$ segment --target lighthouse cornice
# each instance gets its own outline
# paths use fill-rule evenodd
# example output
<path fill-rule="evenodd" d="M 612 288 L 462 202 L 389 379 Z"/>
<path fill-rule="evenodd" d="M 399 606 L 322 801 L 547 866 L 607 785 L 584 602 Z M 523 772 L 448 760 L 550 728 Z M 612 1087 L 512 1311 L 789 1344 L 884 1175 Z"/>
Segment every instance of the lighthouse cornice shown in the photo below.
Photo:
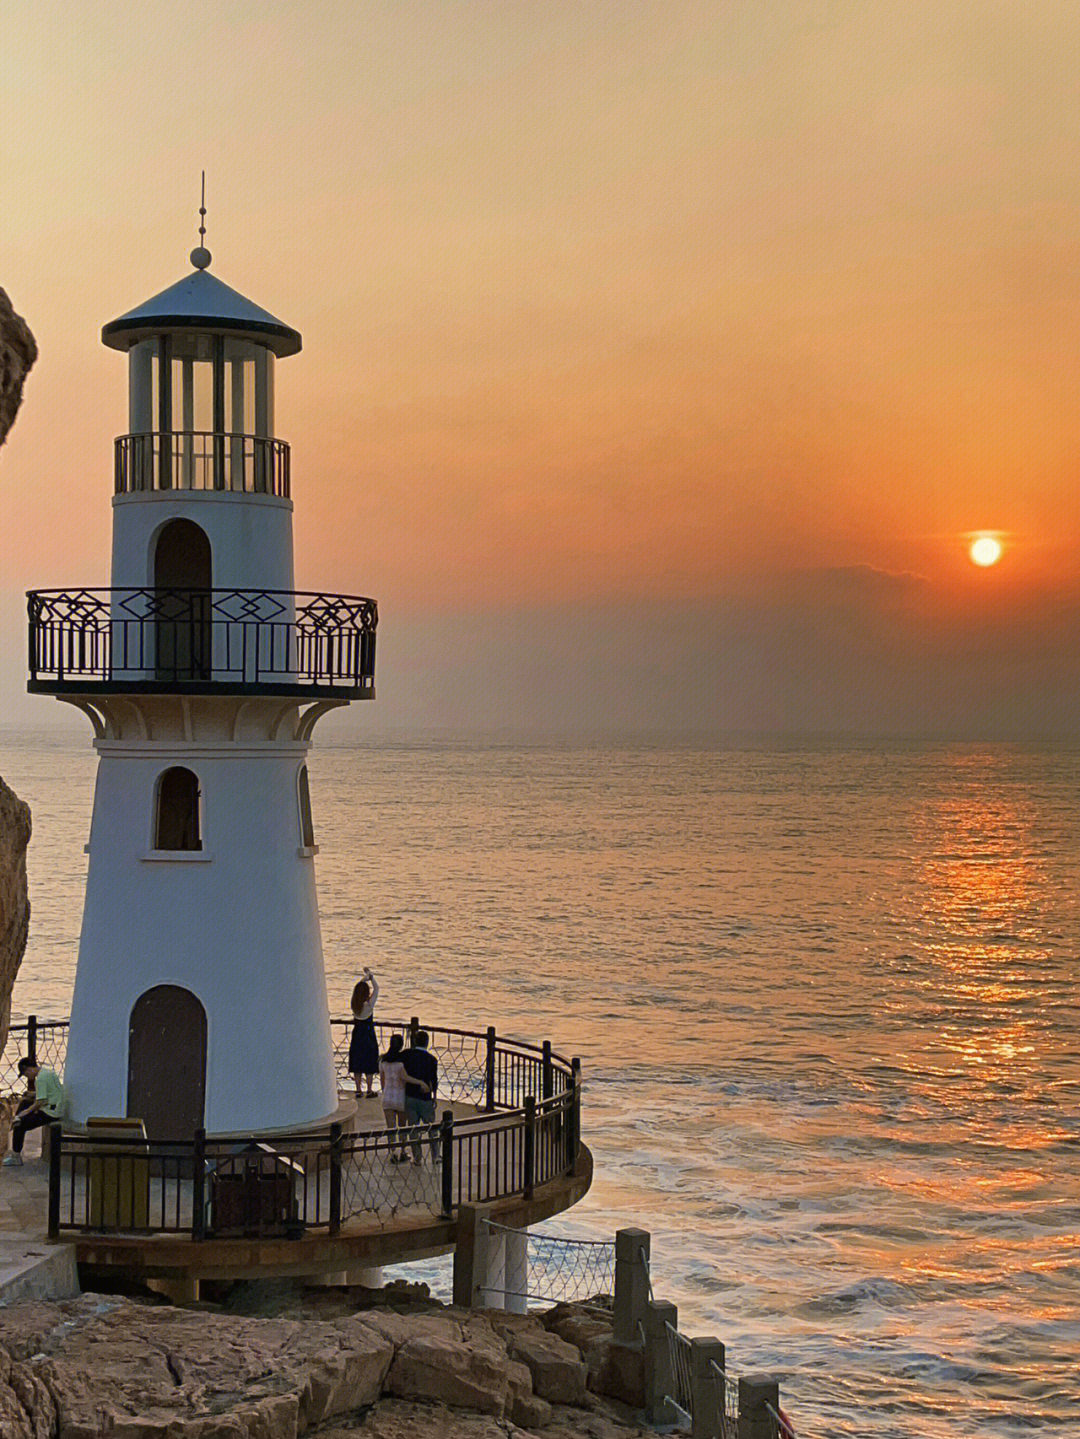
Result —
<path fill-rule="evenodd" d="M 211 748 L 235 755 L 246 746 L 256 753 L 306 752 L 316 722 L 332 709 L 345 707 L 349 700 L 339 698 L 301 705 L 292 700 L 270 697 L 206 697 L 179 695 L 63 695 L 57 697 L 84 712 L 93 726 L 96 747 L 111 754 L 119 748 L 129 748 L 134 755 Z"/>
<path fill-rule="evenodd" d="M 241 504 L 245 509 L 264 508 L 294 512 L 294 503 L 290 498 L 274 494 L 212 489 L 187 489 L 179 488 L 114 493 L 111 503 L 114 510 L 147 505 L 166 508 L 175 507 L 177 514 L 189 513 L 196 507 L 208 504 L 221 506 Z"/>
<path fill-rule="evenodd" d="M 310 742 L 295 739 L 260 742 L 245 741 L 233 743 L 150 741 L 140 743 L 129 740 L 111 740 L 102 738 L 93 740 L 93 747 L 99 754 L 119 758 L 159 760 L 163 757 L 185 756 L 191 759 L 234 759 L 241 757 L 280 759 L 291 755 L 303 760 L 310 751 Z"/>

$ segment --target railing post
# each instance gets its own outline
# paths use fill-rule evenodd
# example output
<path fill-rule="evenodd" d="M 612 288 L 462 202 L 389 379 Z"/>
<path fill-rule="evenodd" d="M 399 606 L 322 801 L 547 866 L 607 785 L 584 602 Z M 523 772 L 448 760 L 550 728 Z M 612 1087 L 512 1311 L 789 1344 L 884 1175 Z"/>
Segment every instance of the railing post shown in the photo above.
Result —
<path fill-rule="evenodd" d="M 485 1110 L 490 1114 L 495 1107 L 496 1055 L 496 1030 L 494 1026 L 489 1026 L 486 1033 L 485 1080 Z"/>
<path fill-rule="evenodd" d="M 542 1098 L 546 1100 L 551 1098 L 554 1091 L 552 1053 L 552 1049 L 550 1040 L 544 1040 L 542 1048 Z"/>
<path fill-rule="evenodd" d="M 576 1163 L 580 1144 L 581 1122 L 581 1061 L 577 1056 L 571 1059 L 571 1086 L 572 1090 L 568 1126 L 568 1144 L 569 1154 L 568 1171 L 572 1173 Z"/>
<path fill-rule="evenodd" d="M 713 1364 L 722 1371 L 726 1370 L 725 1345 L 713 1337 L 691 1339 L 691 1410 L 692 1418 L 691 1439 L 722 1439 L 724 1421 L 725 1381 L 715 1374 Z"/>
<path fill-rule="evenodd" d="M 194 1133 L 193 1152 L 192 1201 L 192 1238 L 198 1242 L 206 1238 L 206 1195 L 205 1191 L 206 1171 L 206 1128 L 197 1128 Z"/>
<path fill-rule="evenodd" d="M 524 1102 L 523 1169 L 523 1198 L 528 1199 L 532 1198 L 535 1176 L 535 1155 L 536 1101 L 534 1096 L 527 1096 Z"/>
<path fill-rule="evenodd" d="M 50 1132 L 49 1183 L 47 1229 L 49 1240 L 55 1240 L 59 1237 L 60 1209 L 61 1160 L 62 1148 L 62 1124 L 57 1120 L 49 1125 Z"/>
<path fill-rule="evenodd" d="M 415 1043 L 416 1035 L 420 1028 L 420 1022 L 418 1017 L 412 1016 L 409 1022 L 409 1047 L 414 1047 Z"/>
<path fill-rule="evenodd" d="M 27 1020 L 27 1055 L 33 1063 L 37 1063 L 37 1035 L 38 1023 L 36 1014 L 30 1014 Z"/>
<path fill-rule="evenodd" d="M 769 1405 L 774 1410 L 779 1411 L 779 1382 L 774 1376 L 758 1374 L 740 1377 L 738 1382 L 739 1394 L 739 1410 L 737 1439 L 777 1439 L 777 1425 L 769 1412 Z"/>
<path fill-rule="evenodd" d="M 330 1127 L 329 1176 L 329 1233 L 333 1235 L 339 1233 L 341 1221 L 342 1159 L 342 1142 L 343 1128 L 341 1122 L 333 1122 Z"/>
<path fill-rule="evenodd" d="M 649 1297 L 649 1279 L 648 1268 L 651 1239 L 649 1232 L 634 1227 L 615 1231 L 615 1258 L 613 1336 L 616 1343 L 637 1347 L 641 1342 L 640 1328 L 644 1323 Z"/>
<path fill-rule="evenodd" d="M 450 1219 L 453 1213 L 453 1111 L 448 1109 L 443 1112 L 440 1129 L 440 1142 L 442 1173 L 441 1196 L 442 1207 L 441 1218 Z"/>
<path fill-rule="evenodd" d="M 670 1423 L 670 1407 L 667 1401 L 674 1388 L 669 1342 L 665 1326 L 669 1324 L 673 1329 L 677 1329 L 677 1307 L 667 1302 L 649 1302 L 646 1308 L 644 1332 L 646 1411 L 650 1424 Z"/>

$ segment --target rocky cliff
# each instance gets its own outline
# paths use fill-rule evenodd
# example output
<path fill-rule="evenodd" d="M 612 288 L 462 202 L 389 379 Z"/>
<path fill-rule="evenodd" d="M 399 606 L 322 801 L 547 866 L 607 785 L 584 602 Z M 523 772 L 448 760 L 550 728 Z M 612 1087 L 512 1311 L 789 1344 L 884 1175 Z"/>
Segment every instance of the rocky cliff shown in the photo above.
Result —
<path fill-rule="evenodd" d="M 154 1306 L 110 1296 L 88 1294 L 62 1303 L 27 1302 L 0 1309 L 0 1433 L 7 1439 L 292 1439 L 317 1431 L 321 1437 L 368 1435 L 375 1439 L 626 1439 L 644 1435 L 626 1406 L 600 1395 L 611 1324 L 566 1305 L 541 1318 L 437 1308 L 424 1312 L 403 1312 L 387 1306 L 341 1313 L 324 1308 L 293 1316 L 258 1316 Z M 579 1334 L 582 1320 L 590 1335 L 584 1349 L 561 1333 Z"/>
<path fill-rule="evenodd" d="M 13 422 L 20 403 L 25 378 L 37 357 L 37 348 L 33 335 L 23 319 L 14 312 L 7 294 L 0 288 L 0 444 L 2 444 Z"/>
<path fill-rule="evenodd" d="M 29 919 L 29 903 L 27 894 L 26 853 L 31 833 L 31 820 L 29 807 L 15 795 L 0 778 L 0 1050 L 7 1035 L 12 987 L 26 944 Z"/>
<path fill-rule="evenodd" d="M 29 917 L 25 857 L 31 831 L 29 808 L 0 780 L 0 1051 L 7 1037 L 12 987 L 25 948 Z M 4 442 L 20 403 L 25 377 L 37 357 L 36 343 L 27 325 L 13 310 L 5 292 L 0 288 L 0 444 Z M 6 1114 L 1 1118 L 5 1131 L 0 1137 L 6 1145 Z"/>

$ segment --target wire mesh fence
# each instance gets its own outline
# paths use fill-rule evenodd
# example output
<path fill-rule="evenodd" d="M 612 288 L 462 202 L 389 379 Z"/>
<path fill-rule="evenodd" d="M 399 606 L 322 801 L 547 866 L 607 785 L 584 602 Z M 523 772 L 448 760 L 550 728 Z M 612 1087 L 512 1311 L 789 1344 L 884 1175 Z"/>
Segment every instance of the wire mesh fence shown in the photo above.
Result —
<path fill-rule="evenodd" d="M 523 1290 L 489 1286 L 489 1292 L 523 1298 L 535 1305 L 551 1305 L 563 1302 L 608 1302 L 614 1291 L 615 1245 L 609 1241 L 589 1241 L 539 1234 L 526 1230 L 516 1230 L 487 1221 L 486 1227 L 489 1234 L 497 1238 L 515 1234 L 525 1239 L 526 1253 Z"/>
<path fill-rule="evenodd" d="M 387 1222 L 411 1212 L 430 1216 L 440 1214 L 442 1199 L 440 1132 L 438 1125 L 420 1125 L 383 1133 L 347 1135 L 343 1141 L 341 1180 L 341 1215 L 343 1221 L 363 1215 Z"/>
<path fill-rule="evenodd" d="M 26 1086 L 18 1072 L 18 1064 L 21 1057 L 28 1056 L 55 1072 L 62 1080 L 65 1067 L 68 1035 L 68 1020 L 40 1020 L 32 1016 L 28 1021 L 10 1024 L 6 1041 L 0 1056 L 0 1094 L 22 1093 Z"/>
<path fill-rule="evenodd" d="M 426 1026 L 429 1037 L 429 1050 L 439 1063 L 439 1098 L 482 1106 L 487 1100 L 488 1047 L 494 1040 L 493 1031 L 490 1041 L 487 1033 Z M 335 1069 L 339 1087 L 351 1088 L 352 1081 L 347 1060 L 354 1021 L 347 1018 L 331 1018 L 331 1035 Z M 387 1050 L 392 1034 L 402 1035 L 407 1048 L 413 1033 L 425 1028 L 419 1021 L 376 1021 L 375 1026 L 381 1054 Z"/>

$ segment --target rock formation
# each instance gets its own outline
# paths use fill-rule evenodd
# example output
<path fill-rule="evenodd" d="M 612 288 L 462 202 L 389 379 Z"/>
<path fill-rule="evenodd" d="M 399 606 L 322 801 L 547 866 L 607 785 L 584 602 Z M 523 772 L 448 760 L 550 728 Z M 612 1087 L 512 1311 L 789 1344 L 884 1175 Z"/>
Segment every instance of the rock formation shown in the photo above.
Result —
<path fill-rule="evenodd" d="M 0 1433 L 7 1439 L 292 1439 L 318 1430 L 320 1436 L 360 1432 L 378 1439 L 525 1439 L 631 1439 L 646 1433 L 633 1424 L 630 1410 L 586 1390 L 588 1368 L 580 1350 L 545 1327 L 541 1318 L 436 1308 L 433 1312 L 404 1313 L 385 1307 L 318 1317 L 319 1310 L 296 1317 L 260 1317 L 156 1305 L 89 1293 L 61 1303 L 25 1302 L 0 1309 Z M 575 1315 L 563 1305 L 556 1321 L 565 1333 Z"/>
<path fill-rule="evenodd" d="M 25 948 L 29 916 L 26 880 L 25 854 L 30 835 L 30 811 L 0 779 L 0 1052 L 7 1038 L 12 987 Z M 25 377 L 37 357 L 36 343 L 27 325 L 13 310 L 5 292 L 0 288 L 0 445 L 5 440 L 20 403 Z M 0 1139 L 6 1147 L 6 1115 L 0 1112 Z"/>
<path fill-rule="evenodd" d="M 0 780 L 0 1050 L 7 1035 L 12 987 L 26 945 L 29 917 L 29 904 L 27 895 L 26 852 L 31 833 L 30 809 Z"/>
<path fill-rule="evenodd" d="M 4 441 L 19 407 L 25 378 L 37 357 L 37 347 L 32 333 L 21 317 L 14 312 L 7 294 L 0 288 L 0 445 Z"/>

